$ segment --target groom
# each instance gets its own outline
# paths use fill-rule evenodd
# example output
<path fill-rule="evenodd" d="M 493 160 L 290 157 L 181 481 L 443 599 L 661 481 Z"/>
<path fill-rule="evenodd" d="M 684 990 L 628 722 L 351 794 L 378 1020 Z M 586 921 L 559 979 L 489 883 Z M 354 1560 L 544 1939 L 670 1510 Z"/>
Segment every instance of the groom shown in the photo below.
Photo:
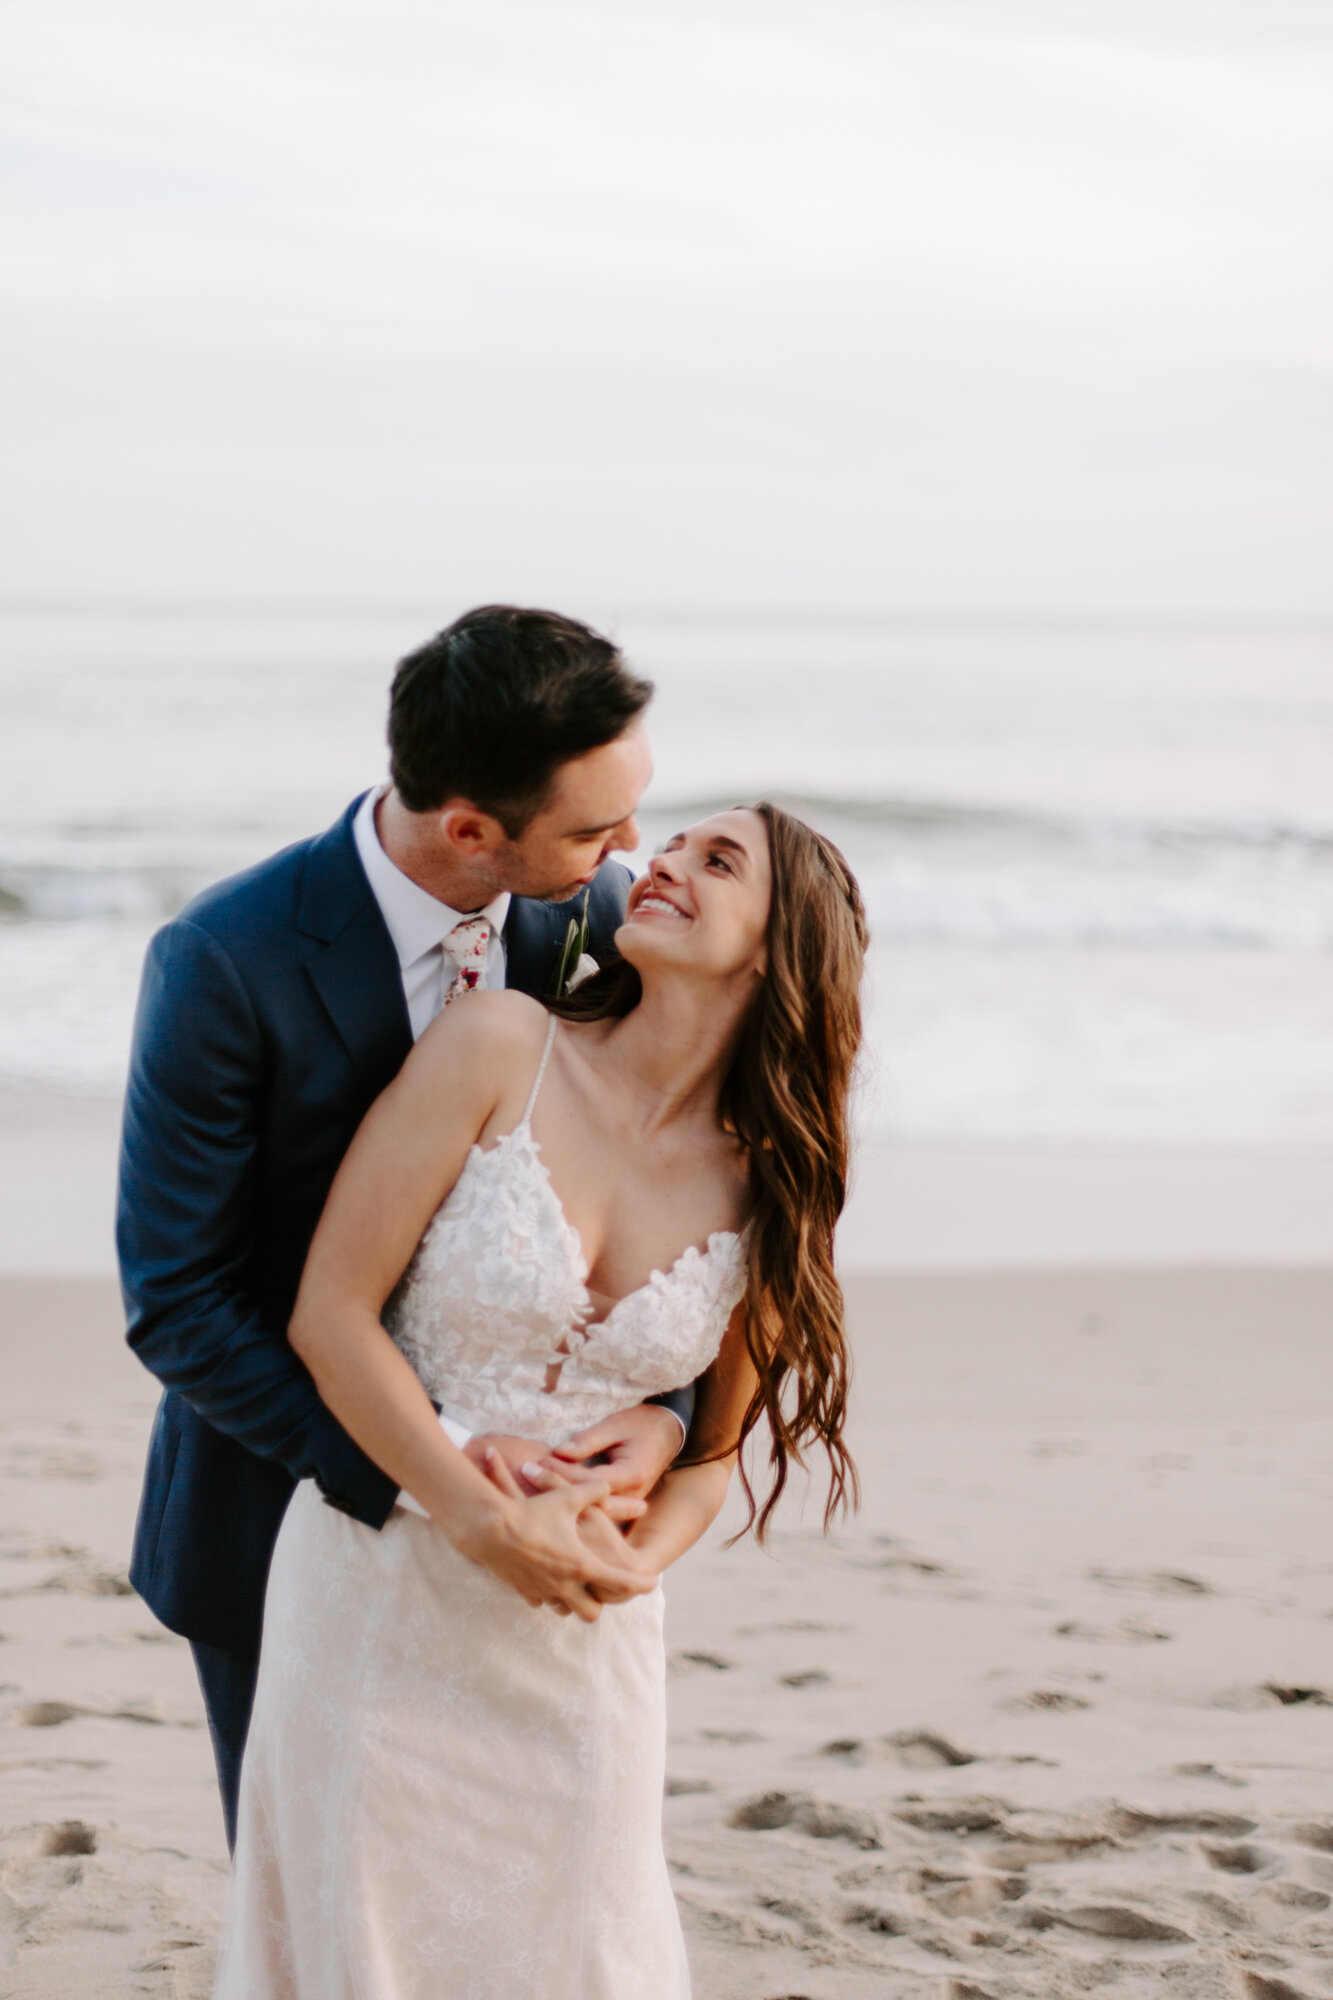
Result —
<path fill-rule="evenodd" d="M 285 1336 L 307 1249 L 335 1171 L 363 1116 L 439 1009 L 475 986 L 516 986 L 538 998 L 550 994 L 572 915 L 585 916 L 594 957 L 621 923 L 631 875 L 607 856 L 639 845 L 635 811 L 651 769 L 643 716 L 652 692 L 605 637 L 557 614 L 493 605 L 470 612 L 400 664 L 392 686 L 389 727 L 392 784 L 355 801 L 332 828 L 203 893 L 155 937 L 148 953 L 135 1029 L 121 1153 L 118 1240 L 130 1345 L 166 1387 L 151 1439 L 130 1579 L 163 1624 L 190 1638 L 208 1715 L 230 1843 L 257 1668 L 264 1589 L 277 1530 L 296 1481 L 313 1475 L 327 1501 L 378 1530 L 399 1493 L 330 1414 Z M 693 1404 L 690 1390 L 601 1424 L 581 1441 L 615 1492 L 644 1495 L 680 1449 Z M 530 1551 L 556 1586 L 569 1577 L 623 1595 L 629 1576 L 586 1550 L 571 1511 L 558 1538 L 546 1526 Z M 489 1439 L 517 1472 L 544 1448 L 521 1440 Z M 479 1461 L 483 1442 L 449 1431 Z"/>

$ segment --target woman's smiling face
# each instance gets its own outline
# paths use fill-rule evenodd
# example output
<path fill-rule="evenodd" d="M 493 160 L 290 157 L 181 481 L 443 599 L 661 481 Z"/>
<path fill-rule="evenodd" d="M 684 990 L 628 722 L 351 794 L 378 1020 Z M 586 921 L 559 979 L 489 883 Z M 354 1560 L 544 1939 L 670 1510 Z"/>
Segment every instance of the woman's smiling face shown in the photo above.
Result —
<path fill-rule="evenodd" d="M 761 979 L 767 965 L 766 940 L 772 888 L 772 873 L 767 832 L 761 817 L 745 808 L 715 815 L 673 836 L 653 859 L 646 874 L 631 889 L 626 920 L 615 940 L 624 957 L 641 971 L 652 965 L 685 967 L 720 979 L 750 972 Z"/>

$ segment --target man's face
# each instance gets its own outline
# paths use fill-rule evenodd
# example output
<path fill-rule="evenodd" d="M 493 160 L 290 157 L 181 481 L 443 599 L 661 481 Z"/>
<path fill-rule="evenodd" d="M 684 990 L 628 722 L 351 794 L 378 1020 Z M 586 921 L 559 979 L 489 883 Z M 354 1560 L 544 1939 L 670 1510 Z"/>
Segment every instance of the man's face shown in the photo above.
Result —
<path fill-rule="evenodd" d="M 617 739 L 559 767 L 545 803 L 516 840 L 508 841 L 497 859 L 498 884 L 522 896 L 557 902 L 574 897 L 592 878 L 601 864 L 613 851 L 632 851 L 641 843 L 635 812 L 653 771 L 645 723 L 637 718 Z"/>

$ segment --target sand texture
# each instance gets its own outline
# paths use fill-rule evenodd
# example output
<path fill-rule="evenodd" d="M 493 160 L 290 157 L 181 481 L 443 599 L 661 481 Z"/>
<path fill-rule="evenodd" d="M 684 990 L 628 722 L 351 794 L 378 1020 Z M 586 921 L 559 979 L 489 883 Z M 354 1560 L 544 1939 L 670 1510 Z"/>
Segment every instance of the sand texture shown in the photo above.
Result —
<path fill-rule="evenodd" d="M 951 2000 L 1106 1993 L 1281 2000 L 1333 1995 L 1333 1531 L 1329 1530 L 1332 1276 L 1316 1271 L 1140 1273 L 856 1278 L 850 1290 L 860 1363 L 857 1442 L 867 1487 L 862 1517 L 826 1541 L 792 1509 L 769 1555 L 711 1538 L 670 1584 L 672 1743 L 665 1825 L 701 2000 Z M 206 1737 L 188 1655 L 127 1591 L 123 1576 L 153 1386 L 121 1348 L 115 1294 L 101 1281 L 0 1280 L 0 1993 L 20 1999 L 207 1994 L 227 1875 Z"/>

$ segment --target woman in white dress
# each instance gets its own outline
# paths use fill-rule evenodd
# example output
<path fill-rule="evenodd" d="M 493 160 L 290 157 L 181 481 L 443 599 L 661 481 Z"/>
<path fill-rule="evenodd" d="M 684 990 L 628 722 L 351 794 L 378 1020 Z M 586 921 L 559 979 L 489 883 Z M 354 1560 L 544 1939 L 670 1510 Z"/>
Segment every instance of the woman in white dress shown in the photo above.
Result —
<path fill-rule="evenodd" d="M 331 1410 L 405 1493 L 379 1534 L 325 1505 L 309 1481 L 297 1490 L 280 1534 L 268 1587 L 259 1683 L 243 1772 L 233 1900 L 216 1992 L 226 2000 L 685 2000 L 690 1979 L 660 1838 L 665 1719 L 660 1575 L 715 1518 L 746 1434 L 767 1422 L 772 1480 L 757 1521 L 761 1534 L 793 1460 L 817 1441 L 830 1459 L 829 1514 L 856 1489 L 842 1437 L 848 1367 L 831 1241 L 846 1182 L 846 1101 L 857 1044 L 865 922 L 856 886 L 837 850 L 790 815 L 767 805 L 720 814 L 671 840 L 633 891 L 617 944 L 623 958 L 550 1014 L 520 993 L 478 994 L 439 1017 L 367 1118 L 338 1175 L 311 1251 L 290 1333 Z M 693 1379 L 700 1383 L 689 1453 L 644 1503 L 612 1499 L 606 1482 L 559 1447 L 604 1416 Z M 498 1452 L 486 1477 L 445 1436 L 433 1406 L 471 1430 L 544 1440 L 549 1450 L 522 1490 Z M 572 1556 L 591 1542 L 613 1580 L 590 1592 Z M 538 1582 L 525 1563 L 535 1523 L 555 1555 Z"/>

